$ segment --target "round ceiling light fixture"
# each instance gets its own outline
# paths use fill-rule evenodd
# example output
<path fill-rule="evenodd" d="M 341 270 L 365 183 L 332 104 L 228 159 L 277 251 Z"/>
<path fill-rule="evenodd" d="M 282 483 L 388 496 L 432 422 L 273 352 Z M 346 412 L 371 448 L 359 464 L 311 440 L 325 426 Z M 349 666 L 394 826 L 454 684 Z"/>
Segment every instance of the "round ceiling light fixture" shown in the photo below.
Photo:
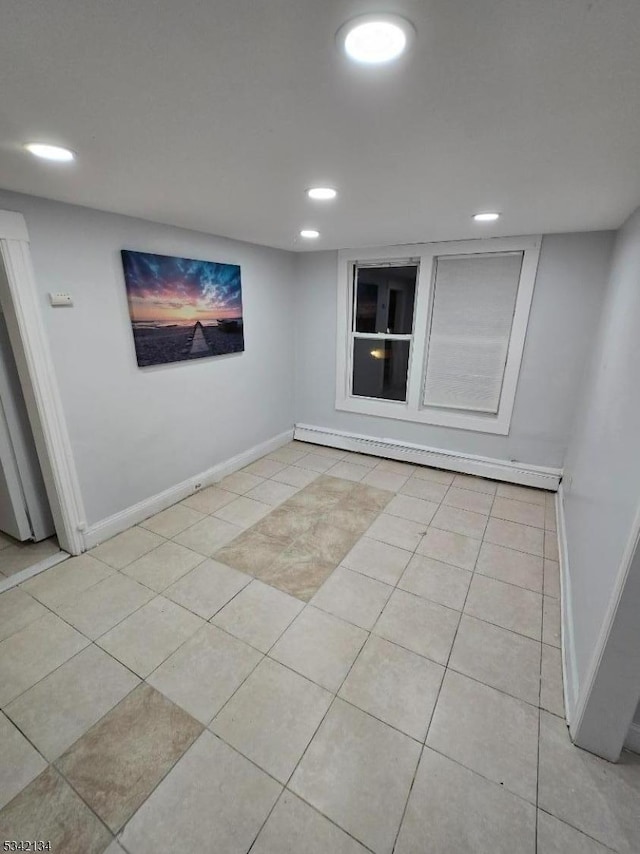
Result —
<path fill-rule="evenodd" d="M 336 199 L 337 192 L 335 189 L 328 187 L 314 187 L 307 190 L 307 195 L 310 199 L 323 201 Z"/>
<path fill-rule="evenodd" d="M 36 157 L 56 162 L 70 162 L 74 160 L 76 156 L 74 152 L 67 148 L 55 145 L 39 143 L 28 143 L 23 146 L 26 150 Z"/>
<path fill-rule="evenodd" d="M 499 219 L 501 213 L 495 212 L 480 212 L 473 215 L 474 221 L 479 222 L 493 222 Z"/>
<path fill-rule="evenodd" d="M 315 239 L 320 236 L 318 231 L 314 229 L 304 229 L 300 231 L 300 237 L 307 239 Z"/>
<path fill-rule="evenodd" d="M 415 29 L 407 19 L 395 14 L 370 14 L 357 17 L 345 23 L 336 34 L 338 42 L 348 57 L 357 63 L 371 65 L 388 63 L 398 58 L 409 46 L 415 36 Z"/>

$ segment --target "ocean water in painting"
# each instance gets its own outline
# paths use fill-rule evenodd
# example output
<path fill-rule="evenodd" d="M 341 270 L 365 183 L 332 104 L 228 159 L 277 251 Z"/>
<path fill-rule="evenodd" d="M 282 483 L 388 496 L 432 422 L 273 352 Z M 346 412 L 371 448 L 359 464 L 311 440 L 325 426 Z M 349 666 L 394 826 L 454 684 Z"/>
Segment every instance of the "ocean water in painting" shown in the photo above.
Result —
<path fill-rule="evenodd" d="M 137 360 L 140 367 L 239 352 L 244 350 L 242 303 L 240 267 L 236 265 L 197 260 L 125 250 L 121 251 Z"/>

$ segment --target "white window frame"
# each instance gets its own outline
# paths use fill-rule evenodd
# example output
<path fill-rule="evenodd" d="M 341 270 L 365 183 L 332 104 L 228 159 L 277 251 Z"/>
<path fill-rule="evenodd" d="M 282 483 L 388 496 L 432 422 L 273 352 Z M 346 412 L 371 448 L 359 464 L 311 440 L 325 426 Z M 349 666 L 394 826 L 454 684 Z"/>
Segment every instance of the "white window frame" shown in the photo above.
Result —
<path fill-rule="evenodd" d="M 354 250 L 341 250 L 338 254 L 336 387 L 336 409 L 361 414 L 508 436 L 513 411 L 540 251 L 541 236 L 533 236 L 406 245 Z M 433 299 L 436 259 L 451 256 L 465 256 L 520 251 L 523 258 L 498 414 L 484 414 L 425 406 L 422 401 Z M 374 264 L 408 263 L 418 261 L 418 276 L 415 295 L 413 332 L 410 346 L 406 402 L 356 396 L 351 393 L 352 379 L 354 297 L 353 292 L 353 267 L 357 263 Z"/>

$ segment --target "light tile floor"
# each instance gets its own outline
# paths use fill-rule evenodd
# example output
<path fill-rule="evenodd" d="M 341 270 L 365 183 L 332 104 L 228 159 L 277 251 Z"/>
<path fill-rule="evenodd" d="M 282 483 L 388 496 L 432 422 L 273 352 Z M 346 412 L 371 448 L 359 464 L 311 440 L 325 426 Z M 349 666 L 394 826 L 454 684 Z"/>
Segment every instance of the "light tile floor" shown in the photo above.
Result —
<path fill-rule="evenodd" d="M 9 578 L 19 572 L 30 567 L 51 556 L 57 554 L 60 550 L 56 536 L 37 542 L 21 542 L 3 533 L 0 533 L 0 581 Z"/>
<path fill-rule="evenodd" d="M 50 839 L 53 851 L 77 854 L 194 850 L 230 854 L 473 854 L 629 854 L 640 851 L 640 757 L 626 752 L 615 766 L 571 746 L 563 718 L 557 549 L 553 496 L 536 490 L 294 442 L 122 534 L 0 595 L 0 840 Z"/>

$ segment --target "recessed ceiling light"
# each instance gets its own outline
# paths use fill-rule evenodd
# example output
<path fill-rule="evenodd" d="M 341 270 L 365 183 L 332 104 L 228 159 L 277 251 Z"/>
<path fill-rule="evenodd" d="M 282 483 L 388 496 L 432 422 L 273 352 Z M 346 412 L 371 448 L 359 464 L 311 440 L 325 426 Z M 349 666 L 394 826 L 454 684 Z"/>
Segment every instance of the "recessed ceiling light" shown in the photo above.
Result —
<path fill-rule="evenodd" d="M 473 215 L 473 219 L 478 222 L 492 222 L 497 220 L 501 215 L 497 212 L 481 212 Z"/>
<path fill-rule="evenodd" d="M 52 161 L 61 162 L 69 162 L 75 160 L 75 153 L 69 149 L 55 145 L 36 143 L 29 143 L 24 146 L 26 150 L 35 156 Z"/>
<path fill-rule="evenodd" d="M 319 237 L 319 232 L 314 229 L 304 229 L 300 231 L 300 236 L 306 239 L 315 239 Z"/>
<path fill-rule="evenodd" d="M 327 187 L 315 187 L 307 190 L 307 195 L 310 199 L 317 200 L 331 200 L 337 197 L 337 192 L 335 189 Z"/>
<path fill-rule="evenodd" d="M 410 22 L 398 15 L 390 14 L 369 14 L 357 17 L 344 24 L 338 32 L 337 37 L 339 43 L 349 58 L 361 64 L 381 64 L 393 61 L 403 53 L 415 35 L 415 30 Z"/>

